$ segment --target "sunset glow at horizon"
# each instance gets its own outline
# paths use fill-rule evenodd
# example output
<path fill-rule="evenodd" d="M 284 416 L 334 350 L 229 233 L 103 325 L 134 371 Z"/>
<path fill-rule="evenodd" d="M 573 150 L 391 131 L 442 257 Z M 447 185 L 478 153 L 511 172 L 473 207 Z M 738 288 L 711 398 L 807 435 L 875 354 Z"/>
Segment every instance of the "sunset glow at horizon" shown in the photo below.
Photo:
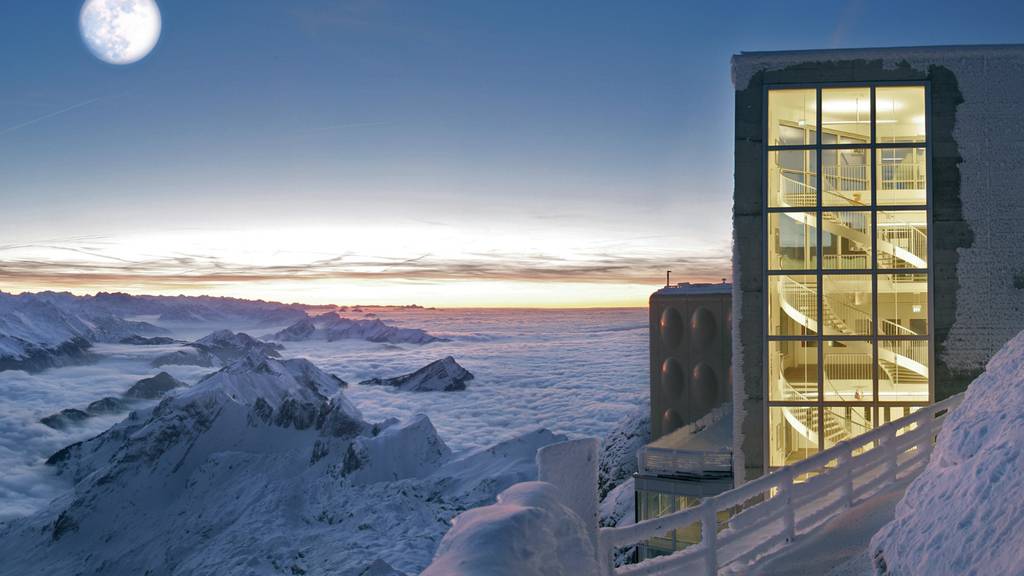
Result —
<path fill-rule="evenodd" d="M 537 229 L 524 234 L 471 227 L 461 229 L 438 223 L 405 222 L 401 224 L 234 230 L 141 231 L 117 237 L 88 236 L 0 246 L 0 287 L 6 291 L 68 291 L 82 295 L 103 291 L 158 295 L 210 295 L 314 304 L 367 304 L 451 307 L 605 307 L 644 306 L 650 293 L 663 283 L 665 269 L 675 269 L 674 281 L 720 281 L 727 276 L 728 259 L 723 256 L 724 247 L 711 245 L 674 253 L 660 248 L 660 243 L 684 243 L 681 238 L 660 238 L 644 242 L 619 233 L 603 238 L 588 238 L 584 231 Z M 331 246 L 346 247 L 345 251 L 330 251 Z"/>

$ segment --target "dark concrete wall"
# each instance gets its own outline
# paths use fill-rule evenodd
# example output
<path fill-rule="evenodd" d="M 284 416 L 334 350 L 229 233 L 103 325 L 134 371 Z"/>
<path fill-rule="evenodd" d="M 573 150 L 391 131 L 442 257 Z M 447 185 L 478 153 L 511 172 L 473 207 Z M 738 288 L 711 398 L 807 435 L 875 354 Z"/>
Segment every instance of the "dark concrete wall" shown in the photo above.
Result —
<path fill-rule="evenodd" d="M 958 287 L 958 250 L 972 246 L 974 236 L 962 212 L 960 197 L 960 153 L 954 134 L 957 108 L 963 101 L 956 76 L 944 66 L 913 67 L 906 62 L 885 66 L 882 60 L 849 60 L 810 61 L 775 69 L 762 69 L 753 74 L 746 86 L 736 91 L 735 124 L 735 184 L 733 214 L 734 232 L 734 297 L 737 301 L 734 335 L 741 359 L 733 392 L 737 410 L 736 431 L 742 453 L 744 481 L 764 474 L 765 456 L 763 452 L 765 407 L 763 372 L 764 320 L 763 199 L 763 89 L 766 84 L 907 81 L 930 81 L 932 167 L 931 171 L 933 198 L 930 234 L 933 243 L 934 313 L 932 320 L 936 351 L 936 400 L 940 400 L 966 388 L 979 370 L 952 369 L 944 362 L 942 353 L 956 317 Z"/>

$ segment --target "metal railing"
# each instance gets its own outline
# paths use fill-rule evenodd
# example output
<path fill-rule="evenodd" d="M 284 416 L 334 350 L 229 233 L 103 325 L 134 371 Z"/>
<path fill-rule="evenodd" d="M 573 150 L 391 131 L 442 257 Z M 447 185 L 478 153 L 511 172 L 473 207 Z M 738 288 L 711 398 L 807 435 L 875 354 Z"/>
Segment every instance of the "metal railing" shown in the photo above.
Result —
<path fill-rule="evenodd" d="M 857 380 L 866 381 L 870 384 L 872 377 L 871 353 L 825 353 L 824 358 L 824 369 L 826 376 L 829 380 Z M 847 399 L 840 396 L 841 399 Z"/>
<path fill-rule="evenodd" d="M 827 191 L 842 192 L 865 192 L 869 195 L 868 202 L 870 202 L 870 181 L 868 175 L 868 166 L 862 165 L 839 165 L 835 166 L 822 166 L 822 173 L 823 189 Z"/>
<path fill-rule="evenodd" d="M 867 270 L 871 268 L 871 261 L 870 254 L 823 254 L 824 270 Z"/>
<path fill-rule="evenodd" d="M 921 190 L 926 188 L 926 168 L 924 163 L 906 163 L 892 164 L 882 163 L 880 169 L 879 190 L 887 191 L 896 190 Z"/>
<path fill-rule="evenodd" d="M 624 527 L 602 528 L 598 534 L 599 562 L 604 576 L 663 575 L 686 573 L 713 575 L 726 566 L 741 568 L 803 536 L 849 508 L 887 488 L 896 481 L 916 473 L 929 459 L 935 437 L 946 415 L 962 401 L 963 393 L 919 410 L 915 413 L 840 443 L 829 449 L 716 496 L 706 498 L 698 506 Z M 700 523 L 701 542 L 668 555 L 649 559 L 639 563 L 615 567 L 613 551 L 695 524 Z M 719 512 L 733 514 L 726 525 L 720 527 Z"/>

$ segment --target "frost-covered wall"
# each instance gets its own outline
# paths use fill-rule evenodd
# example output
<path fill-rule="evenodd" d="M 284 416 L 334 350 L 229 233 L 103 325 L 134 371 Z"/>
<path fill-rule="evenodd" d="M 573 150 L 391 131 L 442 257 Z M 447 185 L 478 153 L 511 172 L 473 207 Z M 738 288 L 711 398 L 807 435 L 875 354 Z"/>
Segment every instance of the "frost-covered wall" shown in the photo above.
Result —
<path fill-rule="evenodd" d="M 734 359 L 733 395 L 736 413 L 737 465 L 744 464 L 747 479 L 762 474 L 764 430 L 763 367 L 762 152 L 763 84 L 929 80 L 931 84 L 932 204 L 932 269 L 935 280 L 933 329 L 936 347 L 936 400 L 962 390 L 983 368 L 986 361 L 1024 325 L 1024 160 L 1024 45 L 744 53 L 733 58 L 733 79 L 736 90 L 736 162 L 734 208 Z"/>

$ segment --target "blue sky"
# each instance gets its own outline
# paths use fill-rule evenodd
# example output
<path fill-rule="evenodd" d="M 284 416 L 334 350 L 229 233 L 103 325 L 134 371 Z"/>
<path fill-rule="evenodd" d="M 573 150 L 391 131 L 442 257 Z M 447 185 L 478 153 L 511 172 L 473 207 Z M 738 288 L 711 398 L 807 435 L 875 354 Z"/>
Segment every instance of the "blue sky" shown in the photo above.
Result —
<path fill-rule="evenodd" d="M 486 305 L 642 304 L 667 267 L 679 278 L 710 279 L 727 276 L 732 176 L 732 90 L 728 58 L 738 51 L 899 45 L 1021 42 L 1022 8 L 1015 3 L 953 2 L 383 2 L 158 0 L 164 22 L 161 39 L 149 57 L 125 67 L 102 63 L 86 49 L 78 33 L 78 0 L 9 0 L 0 7 L 0 173 L 0 288 L 209 293 L 314 301 Z"/>

